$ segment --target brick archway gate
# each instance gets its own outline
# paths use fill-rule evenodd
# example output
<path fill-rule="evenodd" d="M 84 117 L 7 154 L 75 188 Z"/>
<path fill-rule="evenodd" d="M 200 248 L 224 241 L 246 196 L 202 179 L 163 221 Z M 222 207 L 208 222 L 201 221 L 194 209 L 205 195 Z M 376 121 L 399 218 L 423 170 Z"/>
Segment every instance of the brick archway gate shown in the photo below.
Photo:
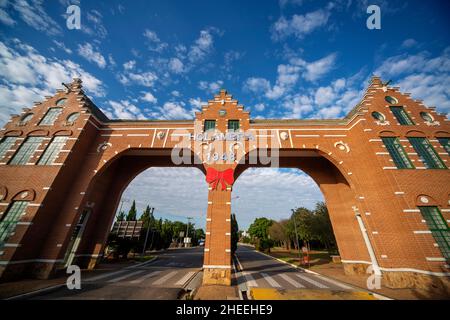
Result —
<path fill-rule="evenodd" d="M 252 120 L 249 113 L 223 90 L 196 114 L 196 121 L 138 121 L 110 120 L 85 95 L 77 78 L 66 90 L 59 90 L 55 95 L 12 118 L 1 132 L 0 188 L 2 235 L 0 242 L 0 273 L 3 280 L 30 274 L 45 278 L 64 265 L 70 238 L 85 210 L 91 211 L 91 221 L 75 254 L 83 264 L 93 267 L 98 259 L 123 187 L 139 172 L 150 166 L 195 166 L 205 171 L 209 189 L 204 260 L 204 283 L 229 284 L 231 271 L 230 230 L 231 195 L 233 182 L 246 167 L 253 166 L 297 167 L 305 171 L 318 183 L 325 196 L 338 243 L 347 272 L 362 271 L 370 265 L 381 272 L 391 286 L 422 285 L 428 281 L 446 281 L 449 275 L 448 222 L 450 218 L 450 174 L 448 169 L 450 129 L 446 117 L 395 88 L 385 86 L 379 78 L 374 77 L 359 104 L 344 119 L 328 120 Z M 441 218 L 438 229 L 432 222 Z"/>

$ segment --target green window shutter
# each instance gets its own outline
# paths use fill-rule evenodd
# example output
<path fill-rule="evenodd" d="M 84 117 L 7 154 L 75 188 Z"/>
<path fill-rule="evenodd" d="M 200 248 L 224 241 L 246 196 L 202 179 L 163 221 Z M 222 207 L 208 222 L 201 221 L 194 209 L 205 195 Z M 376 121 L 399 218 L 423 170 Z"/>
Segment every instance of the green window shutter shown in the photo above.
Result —
<path fill-rule="evenodd" d="M 450 259 L 450 228 L 437 207 L 433 206 L 428 206 L 419 208 L 423 217 L 426 222 L 428 227 L 431 232 L 441 251 L 444 257 L 448 260 Z"/>
<path fill-rule="evenodd" d="M 414 123 L 406 112 L 403 107 L 397 107 L 391 106 L 390 108 L 392 112 L 396 118 L 398 122 L 402 125 L 414 125 Z"/>
<path fill-rule="evenodd" d="M 432 169 L 446 169 L 446 167 L 427 139 L 420 137 L 410 137 L 408 139 L 421 159 L 424 163 L 427 168 Z"/>
<path fill-rule="evenodd" d="M 2 159 L 5 155 L 8 150 L 13 146 L 17 139 L 17 137 L 5 137 L 0 143 L 0 159 Z"/>
<path fill-rule="evenodd" d="M 20 147 L 11 160 L 9 164 L 14 165 L 22 165 L 26 164 L 39 146 L 42 142 L 43 141 L 43 137 L 28 137 Z"/>
<path fill-rule="evenodd" d="M 394 137 L 383 137 L 382 140 L 386 148 L 397 167 L 397 168 L 402 169 L 413 169 L 414 167 L 400 143 L 398 139 Z"/>
<path fill-rule="evenodd" d="M 449 155 L 450 155 L 450 138 L 437 138 L 440 143 L 444 148 Z"/>
<path fill-rule="evenodd" d="M 44 117 L 40 122 L 39 125 L 53 125 L 57 118 L 61 113 L 62 112 L 62 108 L 50 108 L 47 112 Z"/>
<path fill-rule="evenodd" d="M 229 130 L 233 130 L 234 131 L 239 130 L 240 125 L 239 120 L 229 120 L 228 123 L 228 128 Z"/>
<path fill-rule="evenodd" d="M 217 121 L 213 120 L 205 120 L 204 125 L 204 131 L 212 130 L 215 129 L 215 122 Z"/>
<path fill-rule="evenodd" d="M 0 248 L 2 248 L 10 236 L 13 231 L 15 230 L 16 226 L 19 221 L 21 216 L 25 211 L 29 201 L 16 201 L 12 203 L 12 204 L 4 215 L 0 222 Z"/>
<path fill-rule="evenodd" d="M 52 142 L 50 143 L 38 162 L 38 165 L 50 165 L 54 163 L 60 152 L 64 146 L 67 140 L 67 137 L 63 136 L 58 136 L 53 138 Z"/>

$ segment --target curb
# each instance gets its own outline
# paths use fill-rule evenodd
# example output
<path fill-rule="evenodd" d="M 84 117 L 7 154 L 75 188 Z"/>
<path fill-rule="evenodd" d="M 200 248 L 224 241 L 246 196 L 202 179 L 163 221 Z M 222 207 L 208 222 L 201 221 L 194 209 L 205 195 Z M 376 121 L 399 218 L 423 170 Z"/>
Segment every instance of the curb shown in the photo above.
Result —
<path fill-rule="evenodd" d="M 17 300 L 28 299 L 39 295 L 45 293 L 49 293 L 57 290 L 66 286 L 66 284 L 58 284 L 60 285 L 56 285 L 40 289 L 25 293 L 6 298 L 3 300 Z"/>

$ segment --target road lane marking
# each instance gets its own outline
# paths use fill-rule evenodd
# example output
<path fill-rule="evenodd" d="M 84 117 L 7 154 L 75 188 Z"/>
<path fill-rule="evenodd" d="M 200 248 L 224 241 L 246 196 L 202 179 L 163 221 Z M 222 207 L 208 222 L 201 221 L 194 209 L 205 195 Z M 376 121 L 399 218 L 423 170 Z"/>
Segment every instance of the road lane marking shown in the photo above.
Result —
<path fill-rule="evenodd" d="M 196 272 L 194 270 L 193 272 L 189 272 L 177 282 L 174 284 L 177 285 L 183 286 Z"/>
<path fill-rule="evenodd" d="M 266 273 L 261 273 L 261 274 L 268 283 L 273 287 L 281 287 L 281 285 L 270 276 Z"/>
<path fill-rule="evenodd" d="M 133 272 L 110 280 L 107 282 L 112 283 L 114 283 L 125 279 L 133 276 L 139 274 L 143 273 L 147 270 L 139 270 L 134 272 Z"/>
<path fill-rule="evenodd" d="M 155 271 L 153 272 L 152 272 L 141 277 L 135 280 L 131 281 L 130 282 L 130 283 L 135 284 L 140 283 L 149 278 L 155 275 L 160 273 L 162 271 Z"/>
<path fill-rule="evenodd" d="M 287 275 L 285 274 L 280 274 L 279 276 L 292 285 L 297 288 L 305 288 L 305 286 L 304 286 Z"/>
<path fill-rule="evenodd" d="M 167 281 L 167 280 L 171 278 L 177 274 L 177 271 L 172 271 L 154 282 L 153 281 L 153 285 L 160 285 Z"/>
<path fill-rule="evenodd" d="M 340 282 L 318 275 L 315 276 L 317 277 L 324 281 L 332 284 L 341 288 L 348 290 L 353 290 L 353 288 Z"/>
<path fill-rule="evenodd" d="M 242 273 L 247 281 L 246 282 L 247 287 L 258 287 L 258 285 L 255 280 L 249 272 L 242 272 Z"/>
<path fill-rule="evenodd" d="M 325 289 L 329 287 L 325 285 L 314 280 L 309 278 L 306 276 L 299 274 L 296 275 L 303 280 L 320 288 L 321 288 Z"/>

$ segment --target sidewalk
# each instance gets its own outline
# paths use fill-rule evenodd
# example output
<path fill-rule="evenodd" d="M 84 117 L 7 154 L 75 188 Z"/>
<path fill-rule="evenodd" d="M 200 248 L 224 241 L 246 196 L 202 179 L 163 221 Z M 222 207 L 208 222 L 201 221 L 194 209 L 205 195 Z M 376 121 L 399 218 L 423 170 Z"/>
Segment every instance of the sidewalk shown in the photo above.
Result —
<path fill-rule="evenodd" d="M 437 291 L 429 291 L 421 289 L 413 289 L 409 288 L 401 289 L 392 289 L 384 286 L 382 280 L 382 288 L 377 290 L 369 290 L 371 291 L 393 299 L 406 300 L 417 300 L 440 299 L 450 299 L 450 296 L 446 296 L 444 292 Z M 309 270 L 316 272 L 323 275 L 360 288 L 367 290 L 366 282 L 369 275 L 346 275 L 341 264 L 331 263 L 326 264 L 317 265 L 310 268 Z"/>
<path fill-rule="evenodd" d="M 37 291 L 50 289 L 58 286 L 65 285 L 69 274 L 64 274 L 52 279 L 45 279 L 41 280 L 37 279 L 25 279 L 10 282 L 0 283 L 0 299 L 5 299 Z M 94 270 L 81 270 L 82 279 L 86 276 L 97 275 L 117 269 L 119 269 L 138 263 L 138 262 L 130 260 L 126 261 L 123 261 L 111 263 L 102 263 Z"/>

